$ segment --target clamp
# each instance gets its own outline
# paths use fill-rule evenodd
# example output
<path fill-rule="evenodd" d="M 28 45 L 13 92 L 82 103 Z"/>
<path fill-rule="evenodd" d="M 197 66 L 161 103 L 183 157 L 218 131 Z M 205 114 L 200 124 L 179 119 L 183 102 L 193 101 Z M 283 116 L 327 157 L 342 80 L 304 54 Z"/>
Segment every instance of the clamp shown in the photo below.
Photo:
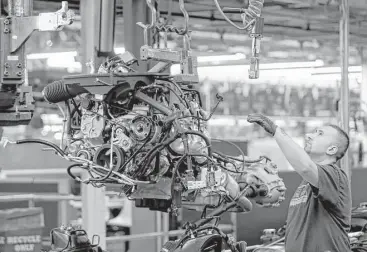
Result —
<path fill-rule="evenodd" d="M 27 16 L 11 15 L 5 18 L 0 18 L 0 46 L 1 50 L 0 55 L 0 106 L 1 112 L 0 117 L 0 125 L 11 125 L 28 124 L 33 116 L 34 106 L 34 102 L 32 92 L 32 87 L 27 85 L 25 48 L 24 44 L 35 30 L 44 31 L 59 31 L 66 25 L 70 25 L 74 19 L 74 15 L 73 11 L 69 10 L 67 1 L 63 1 L 61 9 L 53 13 L 42 13 L 37 16 Z M 21 8 L 19 13 L 24 13 Z"/>
<path fill-rule="evenodd" d="M 144 44 L 140 50 L 140 57 L 142 61 L 152 60 L 159 61 L 156 65 L 151 68 L 148 72 L 162 72 L 173 64 L 180 64 L 180 74 L 172 77 L 177 82 L 187 84 L 199 81 L 197 70 L 197 58 L 191 55 L 190 38 L 188 34 L 188 24 L 189 16 L 184 7 L 184 0 L 179 0 L 180 4 L 180 8 L 183 13 L 185 20 L 185 26 L 182 30 L 171 26 L 158 25 L 156 19 L 156 9 L 152 4 L 151 0 L 146 0 L 148 6 L 152 14 L 152 22 L 149 24 L 144 24 L 138 21 L 137 25 L 144 29 Z M 148 29 L 153 29 L 153 28 L 160 32 L 164 32 L 164 42 L 165 48 L 159 49 L 154 48 L 148 44 Z M 183 37 L 184 43 L 184 48 L 179 50 L 172 50 L 167 48 L 167 32 L 175 32 Z"/>
<path fill-rule="evenodd" d="M 259 77 L 259 64 L 260 44 L 262 36 L 264 23 L 264 19 L 260 17 L 255 18 L 255 23 L 249 35 L 252 40 L 252 58 L 251 56 L 250 61 L 249 78 L 252 79 L 258 79 Z"/>
<path fill-rule="evenodd" d="M 252 53 L 250 61 L 249 78 L 251 79 L 255 79 L 259 78 L 259 63 L 260 45 L 260 41 L 262 37 L 264 23 L 264 19 L 260 17 L 264 2 L 264 0 L 249 0 L 249 5 L 247 9 L 241 8 L 230 8 L 224 7 L 223 10 L 219 4 L 218 0 L 214 0 L 215 5 L 220 13 L 228 23 L 240 30 L 244 30 L 249 33 L 250 38 L 252 38 Z M 241 27 L 232 22 L 225 14 L 224 11 L 233 11 L 241 13 L 241 17 L 243 22 L 244 27 Z"/>

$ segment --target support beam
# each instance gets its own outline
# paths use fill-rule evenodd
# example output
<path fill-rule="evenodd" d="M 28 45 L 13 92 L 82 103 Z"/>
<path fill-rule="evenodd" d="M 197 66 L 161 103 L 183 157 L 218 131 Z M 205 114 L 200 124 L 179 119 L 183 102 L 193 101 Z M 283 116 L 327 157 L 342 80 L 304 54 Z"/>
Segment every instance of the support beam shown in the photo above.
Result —
<path fill-rule="evenodd" d="M 367 113 L 367 48 L 362 46 L 363 47 L 359 48 L 359 52 L 361 56 L 362 74 L 362 80 L 360 86 L 360 107 L 363 113 L 364 116 L 366 111 Z M 362 145 L 362 152 L 361 156 L 362 157 L 358 156 L 358 160 L 359 166 L 364 166 L 366 165 L 365 152 L 365 148 L 363 139 L 362 138 L 359 145 L 363 144 Z M 358 132 L 362 134 L 362 136 L 365 134 L 366 128 L 364 124 L 362 119 L 359 125 L 358 123 Z"/>
<path fill-rule="evenodd" d="M 340 48 L 341 70 L 340 103 L 339 109 L 340 121 L 340 125 L 345 132 L 349 134 L 349 84 L 348 80 L 349 54 L 349 5 L 348 0 L 341 0 L 340 5 L 341 14 L 340 27 Z M 350 161 L 350 152 L 346 152 L 345 156 L 341 161 L 341 165 L 342 169 L 346 171 L 350 179 L 351 174 Z"/>
<path fill-rule="evenodd" d="M 162 232 L 168 233 L 170 231 L 169 227 L 170 215 L 169 213 L 163 213 L 162 211 L 162 221 L 163 227 Z M 164 244 L 169 240 L 169 236 L 167 235 L 168 236 L 163 236 L 162 239 L 163 239 L 162 246 L 163 247 Z M 161 248 L 158 248 L 159 252 L 161 249 Z"/>
<path fill-rule="evenodd" d="M 81 19 L 82 27 L 81 31 L 82 43 L 83 46 L 82 51 L 82 73 L 96 73 L 104 58 L 98 58 L 97 45 L 98 45 L 101 32 L 100 29 L 100 12 L 101 0 L 81 0 L 80 5 Z"/>
<path fill-rule="evenodd" d="M 366 47 L 362 47 L 360 50 L 361 59 L 362 71 L 362 82 L 360 88 L 360 95 L 361 107 L 362 111 L 367 112 L 367 49 Z"/>
<path fill-rule="evenodd" d="M 156 225 L 156 232 L 163 232 L 162 229 L 162 213 L 158 211 L 156 213 L 155 211 Z M 162 244 L 162 237 L 157 237 L 156 240 L 156 252 L 162 251 L 161 250 L 163 245 Z"/>
<path fill-rule="evenodd" d="M 82 54 L 82 67 L 83 73 L 96 73 L 102 60 L 97 57 L 97 53 L 96 46 L 98 42 L 99 36 L 97 27 L 99 27 L 98 19 L 99 15 L 100 0 L 81 0 L 80 7 L 82 22 L 82 42 L 83 47 Z M 91 185 L 82 184 L 81 195 L 82 193 L 82 213 L 83 227 L 87 232 L 90 240 L 92 241 L 93 235 L 98 235 L 100 238 L 100 245 L 105 251 L 106 247 L 106 228 L 105 219 L 106 213 L 105 192 L 105 188 L 96 188 Z M 88 177 L 88 173 L 84 172 L 82 176 L 84 178 Z M 87 67 L 86 63 L 89 63 L 90 68 Z"/>
<path fill-rule="evenodd" d="M 131 53 L 138 59 L 140 59 L 140 48 L 144 43 L 144 36 L 143 29 L 136 25 L 137 22 L 141 22 L 145 24 L 149 23 L 151 14 L 145 0 L 124 0 L 123 2 L 124 34 L 124 42 L 125 50 Z M 139 61 L 139 71 L 148 71 L 148 66 L 147 62 Z M 151 40 L 148 32 L 148 37 L 149 43 Z"/>
<path fill-rule="evenodd" d="M 21 16 L 25 17 L 32 16 L 33 10 L 33 0 L 8 0 L 8 5 L 9 15 L 14 16 L 20 17 Z M 28 80 L 28 73 L 27 62 L 25 59 L 24 66 L 25 64 L 24 71 L 24 86 L 28 86 L 29 85 Z M 23 55 L 26 51 L 26 48 L 27 44 L 24 44 L 19 50 L 23 51 Z"/>
<path fill-rule="evenodd" d="M 58 224 L 61 225 L 65 225 L 69 224 L 70 215 L 69 214 L 69 203 L 66 201 L 61 201 L 59 202 L 58 203 L 58 210 L 59 214 L 58 219 Z M 68 179 L 62 179 L 58 184 L 58 194 L 66 195 L 70 195 L 70 184 Z"/>
<path fill-rule="evenodd" d="M 29 0 L 8 0 L 9 15 L 16 16 L 22 16 L 26 17 L 27 16 L 31 16 L 33 11 L 33 1 Z"/>

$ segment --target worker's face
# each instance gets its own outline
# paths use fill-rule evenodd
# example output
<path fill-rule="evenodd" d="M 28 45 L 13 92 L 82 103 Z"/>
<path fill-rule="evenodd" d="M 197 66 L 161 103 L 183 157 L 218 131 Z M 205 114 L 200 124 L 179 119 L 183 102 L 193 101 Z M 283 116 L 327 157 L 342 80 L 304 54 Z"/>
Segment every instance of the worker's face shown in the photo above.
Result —
<path fill-rule="evenodd" d="M 332 155 L 336 154 L 337 150 L 337 142 L 338 134 L 337 130 L 329 126 L 322 126 L 324 127 L 320 127 L 316 128 L 312 133 L 306 134 L 305 139 L 305 145 L 304 150 L 309 154 L 320 156 L 323 155 Z"/>

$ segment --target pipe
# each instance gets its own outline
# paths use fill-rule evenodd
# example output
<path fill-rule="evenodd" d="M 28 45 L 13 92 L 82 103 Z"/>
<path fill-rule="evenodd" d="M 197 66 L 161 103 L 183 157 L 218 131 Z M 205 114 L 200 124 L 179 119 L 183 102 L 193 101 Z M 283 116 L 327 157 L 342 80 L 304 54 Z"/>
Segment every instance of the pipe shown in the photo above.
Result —
<path fill-rule="evenodd" d="M 10 202 L 27 201 L 31 200 L 34 201 L 55 202 L 59 201 L 76 200 L 81 200 L 81 196 L 68 195 L 52 194 L 18 194 L 14 195 L 1 195 L 0 198 L 0 203 L 3 202 Z"/>
<path fill-rule="evenodd" d="M 100 21 L 99 25 L 100 33 L 98 44 L 98 51 L 102 53 L 109 53 L 113 52 L 114 48 L 113 49 L 115 34 L 115 18 L 116 0 L 110 0 L 108 1 L 100 1 L 100 4 L 99 2 L 101 8 L 100 13 Z"/>
<path fill-rule="evenodd" d="M 150 105 L 161 112 L 168 116 L 172 114 L 172 111 L 167 107 L 159 103 L 158 102 L 147 95 L 141 92 L 142 91 L 137 91 L 135 94 L 135 96 L 137 99 Z"/>
<path fill-rule="evenodd" d="M 31 0 L 8 0 L 9 16 L 24 17 L 31 16 L 33 11 L 33 1 Z"/>

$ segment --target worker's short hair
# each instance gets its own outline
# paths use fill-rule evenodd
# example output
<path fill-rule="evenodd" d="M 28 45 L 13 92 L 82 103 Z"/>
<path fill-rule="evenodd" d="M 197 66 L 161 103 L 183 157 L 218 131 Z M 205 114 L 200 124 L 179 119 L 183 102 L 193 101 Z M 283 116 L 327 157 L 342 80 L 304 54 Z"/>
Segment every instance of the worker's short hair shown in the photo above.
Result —
<path fill-rule="evenodd" d="M 336 159 L 337 161 L 341 159 L 345 154 L 347 151 L 349 147 L 350 140 L 348 134 L 342 129 L 338 126 L 333 124 L 327 124 L 327 126 L 329 126 L 337 130 L 338 134 L 338 151 L 336 155 Z"/>

